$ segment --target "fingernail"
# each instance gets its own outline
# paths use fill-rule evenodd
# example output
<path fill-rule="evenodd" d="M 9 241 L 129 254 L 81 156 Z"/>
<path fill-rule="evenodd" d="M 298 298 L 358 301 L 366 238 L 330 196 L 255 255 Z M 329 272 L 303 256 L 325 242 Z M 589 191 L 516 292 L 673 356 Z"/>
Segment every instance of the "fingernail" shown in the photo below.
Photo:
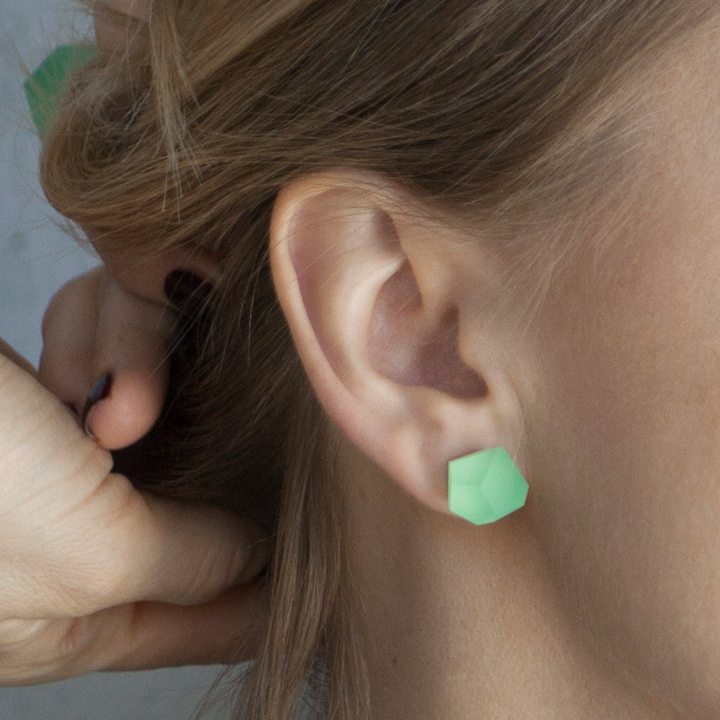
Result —
<path fill-rule="evenodd" d="M 177 309 L 181 310 L 190 303 L 200 305 L 206 300 L 212 288 L 210 283 L 205 282 L 202 278 L 187 270 L 178 269 L 173 271 L 166 276 L 164 283 L 164 291 L 167 298 Z"/>
<path fill-rule="evenodd" d="M 110 394 L 112 388 L 113 380 L 112 373 L 107 373 L 96 381 L 89 392 L 84 405 L 81 417 L 81 421 L 86 433 L 90 438 L 95 439 L 95 437 L 88 425 L 88 416 L 93 407 L 99 402 L 107 398 Z"/>

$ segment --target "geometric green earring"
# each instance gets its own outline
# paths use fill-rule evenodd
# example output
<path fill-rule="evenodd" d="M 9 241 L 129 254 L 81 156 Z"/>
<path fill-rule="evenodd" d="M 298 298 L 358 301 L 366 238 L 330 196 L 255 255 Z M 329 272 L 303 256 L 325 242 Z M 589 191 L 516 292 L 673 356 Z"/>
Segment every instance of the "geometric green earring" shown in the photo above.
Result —
<path fill-rule="evenodd" d="M 42 141 L 47 138 L 56 120 L 59 108 L 73 74 L 95 57 L 97 52 L 93 45 L 80 44 L 76 45 L 60 45 L 45 59 L 34 73 L 24 82 L 24 88 L 34 124 Z"/>
<path fill-rule="evenodd" d="M 450 461 L 448 465 L 448 490 L 449 508 L 451 512 L 477 525 L 494 522 L 519 509 L 525 505 L 529 487 L 524 478 L 504 448 L 498 447 L 478 452 Z"/>

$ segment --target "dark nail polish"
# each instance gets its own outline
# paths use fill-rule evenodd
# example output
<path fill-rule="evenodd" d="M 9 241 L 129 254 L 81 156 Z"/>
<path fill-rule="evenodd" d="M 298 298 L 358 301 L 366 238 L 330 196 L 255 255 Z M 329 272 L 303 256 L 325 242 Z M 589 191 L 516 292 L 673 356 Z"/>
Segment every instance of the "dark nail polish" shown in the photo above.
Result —
<path fill-rule="evenodd" d="M 88 394 L 81 416 L 81 422 L 87 435 L 94 438 L 94 436 L 87 426 L 87 417 L 93 406 L 102 400 L 106 399 L 110 394 L 112 388 L 113 380 L 112 373 L 106 373 L 95 382 Z"/>
<path fill-rule="evenodd" d="M 178 310 L 182 310 L 190 304 L 200 307 L 206 300 L 211 290 L 211 285 L 198 276 L 191 272 L 186 270 L 178 269 L 168 274 L 164 282 L 164 291 L 167 298 Z"/>

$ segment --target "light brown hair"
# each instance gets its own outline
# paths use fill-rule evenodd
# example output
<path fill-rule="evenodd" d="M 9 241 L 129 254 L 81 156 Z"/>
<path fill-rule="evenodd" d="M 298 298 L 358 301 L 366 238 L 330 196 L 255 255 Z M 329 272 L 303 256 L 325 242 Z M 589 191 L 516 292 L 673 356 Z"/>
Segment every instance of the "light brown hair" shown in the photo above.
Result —
<path fill-rule="evenodd" d="M 368 717 L 362 644 L 347 618 L 351 584 L 344 558 L 342 504 L 333 482 L 333 445 L 329 426 L 304 374 L 274 292 L 268 264 L 267 236 L 274 198 L 281 187 L 299 176 L 338 167 L 374 171 L 417 198 L 420 205 L 514 242 L 523 234 L 519 228 L 575 217 L 622 182 L 632 182 L 634 100 L 628 84 L 659 53 L 706 18 L 714 3 L 666 0 L 153 0 L 148 27 L 140 25 L 129 51 L 100 57 L 78 76 L 42 155 L 42 185 L 58 211 L 92 231 L 100 244 L 133 249 L 140 257 L 169 245 L 212 249 L 220 257 L 223 274 L 207 305 L 183 314 L 174 361 L 172 390 L 163 419 L 139 448 L 117 455 L 118 466 L 137 481 L 152 476 L 156 492 L 217 503 L 249 515 L 275 536 L 275 552 L 265 581 L 271 594 L 271 618 L 258 660 L 244 685 L 236 716 L 256 720 L 290 720 L 308 681 L 328 718 Z"/>

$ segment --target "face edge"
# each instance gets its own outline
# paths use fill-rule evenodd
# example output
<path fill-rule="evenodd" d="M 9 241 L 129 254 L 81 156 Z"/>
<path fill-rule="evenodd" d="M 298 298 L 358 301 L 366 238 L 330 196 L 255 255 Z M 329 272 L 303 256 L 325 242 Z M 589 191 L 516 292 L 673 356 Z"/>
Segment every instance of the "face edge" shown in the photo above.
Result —
<path fill-rule="evenodd" d="M 579 637 L 590 650 L 652 694 L 695 718 L 718 717 L 720 701 L 716 680 L 720 667 L 720 410 L 720 206 L 720 85 L 720 33 L 703 31 L 682 57 L 675 57 L 652 89 L 647 152 L 655 170 L 624 233 L 600 253 L 577 252 L 557 276 L 551 297 L 537 320 L 541 388 L 526 409 L 537 460 L 537 482 L 542 484 L 533 509 L 558 588 Z"/>

